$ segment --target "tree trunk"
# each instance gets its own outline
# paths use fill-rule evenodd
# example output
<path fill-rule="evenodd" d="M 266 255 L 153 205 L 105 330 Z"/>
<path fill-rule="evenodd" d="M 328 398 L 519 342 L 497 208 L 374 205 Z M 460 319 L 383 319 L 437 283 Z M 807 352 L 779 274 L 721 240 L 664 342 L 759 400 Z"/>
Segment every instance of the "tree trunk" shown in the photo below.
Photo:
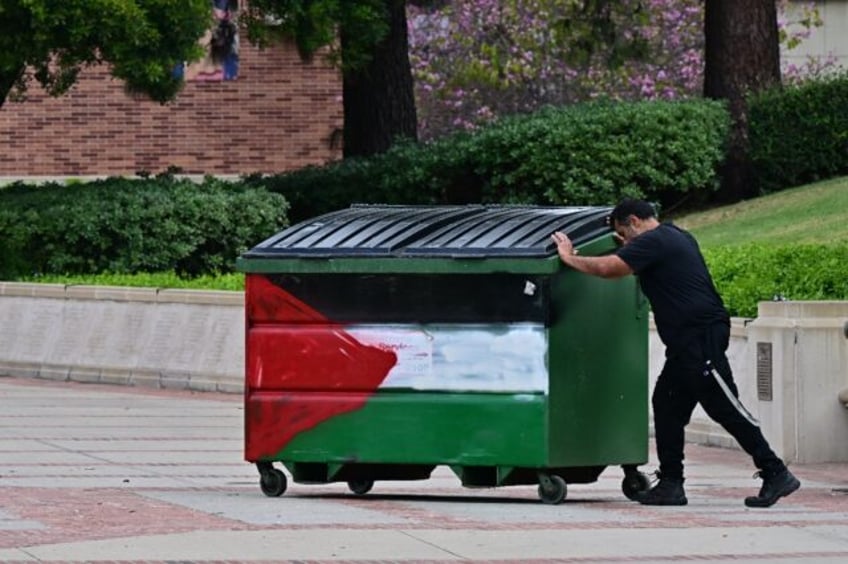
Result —
<path fill-rule="evenodd" d="M 725 201 L 733 201 L 757 195 L 759 191 L 749 155 L 747 95 L 780 84 L 780 59 L 776 4 L 774 0 L 705 0 L 705 71 L 704 94 L 707 98 L 727 99 L 733 122 L 728 150 L 728 157 L 723 168 L 722 185 L 719 198 Z"/>
<path fill-rule="evenodd" d="M 385 39 L 375 46 L 372 59 L 365 67 L 352 72 L 346 72 L 343 78 L 344 140 L 343 157 L 374 155 L 385 151 L 399 138 L 417 140 L 417 120 L 414 97 L 413 81 L 408 54 L 408 37 L 405 4 L 404 0 L 385 0 L 386 11 L 390 29 Z M 342 57 L 346 41 L 344 28 L 341 33 Z"/>

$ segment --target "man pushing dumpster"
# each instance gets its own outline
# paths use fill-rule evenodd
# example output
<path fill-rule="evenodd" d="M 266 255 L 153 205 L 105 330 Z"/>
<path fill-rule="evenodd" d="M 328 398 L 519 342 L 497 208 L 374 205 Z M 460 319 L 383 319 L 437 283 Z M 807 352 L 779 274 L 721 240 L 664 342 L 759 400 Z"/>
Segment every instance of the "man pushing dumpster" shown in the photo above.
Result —
<path fill-rule="evenodd" d="M 659 336 L 666 347 L 666 361 L 656 383 L 652 397 L 657 454 L 659 459 L 658 484 L 635 498 L 644 505 L 687 505 L 684 487 L 684 430 L 698 402 L 709 416 L 727 430 L 751 457 L 763 482 L 758 494 L 744 499 L 747 507 L 768 507 L 800 488 L 800 483 L 770 447 L 757 422 L 740 402 L 726 353 L 730 332 L 729 316 L 715 287 L 697 243 L 691 234 L 671 224 L 659 222 L 651 203 L 625 198 L 612 211 L 609 220 L 621 245 L 615 254 L 596 257 L 579 256 L 568 237 L 560 231 L 552 235 L 559 257 L 565 265 L 584 273 L 605 278 L 618 278 L 631 274 L 637 275 L 642 290 L 650 302 Z"/>

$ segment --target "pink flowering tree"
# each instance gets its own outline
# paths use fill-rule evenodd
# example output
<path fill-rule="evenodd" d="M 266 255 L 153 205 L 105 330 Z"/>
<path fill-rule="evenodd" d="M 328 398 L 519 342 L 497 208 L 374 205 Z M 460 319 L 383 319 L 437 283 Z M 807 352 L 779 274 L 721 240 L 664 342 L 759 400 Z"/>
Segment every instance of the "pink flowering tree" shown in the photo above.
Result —
<path fill-rule="evenodd" d="M 793 2 L 791 6 L 789 0 L 778 0 L 778 22 L 780 41 L 784 51 L 791 51 L 801 45 L 805 40 L 809 39 L 814 29 L 820 27 L 824 24 L 821 14 L 815 2 Z M 818 55 L 810 55 L 800 64 L 787 61 L 781 61 L 781 70 L 784 83 L 798 83 L 807 79 L 824 76 L 838 69 L 839 65 L 837 57 L 832 53 L 825 53 Z"/>
<path fill-rule="evenodd" d="M 669 99 L 701 95 L 703 88 L 704 54 L 704 0 L 586 0 L 580 3 L 569 0 L 455 0 L 426 8 L 409 5 L 410 57 L 416 82 L 416 97 L 421 137 L 432 138 L 457 129 L 470 128 L 502 115 L 531 111 L 545 105 L 559 105 L 601 97 L 613 99 Z M 781 38 L 785 48 L 795 47 L 821 20 L 813 3 L 805 4 L 793 20 L 785 16 L 787 0 L 780 0 Z"/>

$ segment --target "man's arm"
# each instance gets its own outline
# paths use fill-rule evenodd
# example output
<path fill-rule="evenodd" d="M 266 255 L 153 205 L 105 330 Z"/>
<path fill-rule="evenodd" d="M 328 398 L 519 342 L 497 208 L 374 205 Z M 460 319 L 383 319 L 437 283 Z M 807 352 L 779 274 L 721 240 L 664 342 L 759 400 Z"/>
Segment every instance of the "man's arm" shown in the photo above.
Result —
<path fill-rule="evenodd" d="M 583 257 L 573 254 L 566 257 L 560 256 L 564 264 L 584 273 L 604 278 L 612 279 L 622 277 L 632 273 L 631 269 L 622 259 L 615 255 L 602 256 L 598 257 Z"/>
<path fill-rule="evenodd" d="M 622 277 L 633 273 L 631 268 L 622 259 L 615 255 L 595 257 L 580 257 L 569 239 L 564 233 L 558 232 L 551 236 L 557 246 L 558 255 L 564 264 L 581 272 L 599 277 L 611 279 Z"/>

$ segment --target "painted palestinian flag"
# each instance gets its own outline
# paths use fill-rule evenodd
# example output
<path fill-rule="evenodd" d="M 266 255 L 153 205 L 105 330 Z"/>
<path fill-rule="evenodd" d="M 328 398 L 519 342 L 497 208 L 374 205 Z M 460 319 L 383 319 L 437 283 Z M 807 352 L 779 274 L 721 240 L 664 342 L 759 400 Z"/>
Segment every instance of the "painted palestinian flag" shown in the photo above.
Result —
<path fill-rule="evenodd" d="M 338 416 L 362 409 L 378 391 L 399 393 L 373 408 L 384 410 L 385 422 L 367 418 L 385 436 L 391 433 L 383 426 L 409 424 L 414 411 L 421 422 L 435 419 L 455 408 L 463 414 L 452 418 L 462 421 L 478 412 L 483 426 L 492 427 L 487 421 L 500 419 L 501 402 L 512 401 L 516 394 L 539 399 L 525 402 L 535 418 L 548 386 L 546 361 L 548 344 L 544 326 L 539 322 L 457 323 L 412 323 L 410 308 L 389 308 L 392 323 L 343 310 L 355 301 L 345 294 L 326 292 L 347 305 L 322 304 L 347 322 L 333 321 L 267 277 L 251 273 L 247 278 L 247 357 L 245 458 L 250 461 L 279 457 L 294 438 Z M 462 402 L 471 401 L 466 392 L 488 394 L 471 405 L 462 407 Z M 297 281 L 285 280 L 287 288 L 301 289 Z M 425 393 L 441 394 L 428 404 Z M 369 311 L 380 311 L 380 303 L 370 305 Z M 361 320 L 350 324 L 349 318 Z"/>

